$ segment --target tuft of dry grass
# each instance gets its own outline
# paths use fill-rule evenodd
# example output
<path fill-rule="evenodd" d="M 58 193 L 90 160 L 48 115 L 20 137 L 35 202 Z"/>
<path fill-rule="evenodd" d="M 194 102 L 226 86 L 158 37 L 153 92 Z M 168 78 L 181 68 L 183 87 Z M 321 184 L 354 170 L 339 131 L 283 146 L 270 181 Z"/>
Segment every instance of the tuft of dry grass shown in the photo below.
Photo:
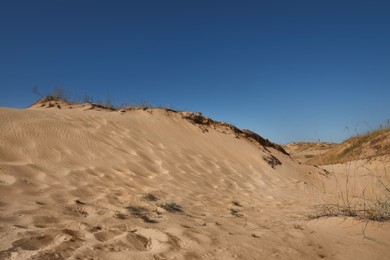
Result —
<path fill-rule="evenodd" d="M 157 197 L 154 195 L 150 193 L 147 193 L 143 195 L 143 198 L 148 201 L 152 202 L 156 202 L 158 199 L 159 201 L 158 197 Z"/>
<path fill-rule="evenodd" d="M 115 218 L 122 219 L 122 220 L 127 219 L 127 214 L 125 214 L 119 211 L 115 211 L 114 216 Z"/>
<path fill-rule="evenodd" d="M 182 206 L 181 206 L 175 202 L 173 201 L 169 202 L 168 202 L 160 204 L 159 206 L 164 209 L 170 212 L 177 212 L 175 213 L 179 212 L 179 213 L 183 212 Z"/>
<path fill-rule="evenodd" d="M 230 208 L 230 214 L 236 217 L 243 217 L 244 215 L 240 213 L 240 210 L 234 208 Z"/>
<path fill-rule="evenodd" d="M 151 223 L 156 223 L 158 222 L 152 219 L 148 216 L 149 211 L 144 207 L 140 206 L 135 206 L 131 205 L 125 208 L 131 213 L 133 217 L 142 219 L 144 222 Z"/>
<path fill-rule="evenodd" d="M 236 206 L 242 207 L 240 206 L 242 206 L 240 202 L 236 200 L 233 200 L 231 203 Z"/>
<path fill-rule="evenodd" d="M 345 204 L 341 203 L 324 203 L 314 206 L 314 211 L 308 217 L 312 219 L 326 217 L 334 217 L 338 216 L 345 217 L 352 217 L 363 220 L 368 221 L 376 221 L 381 222 L 390 220 L 390 196 L 378 198 L 372 201 L 358 201 L 350 205 Z"/>
<path fill-rule="evenodd" d="M 348 165 L 345 180 L 342 184 L 338 179 L 336 175 L 335 178 L 338 191 L 338 196 L 333 196 L 329 198 L 325 199 L 321 196 L 321 203 L 313 207 L 313 211 L 307 216 L 312 219 L 316 218 L 341 216 L 342 217 L 353 217 L 365 221 L 376 221 L 381 222 L 390 220 L 390 189 L 382 180 L 367 168 L 363 166 L 367 171 L 376 181 L 379 186 L 375 188 L 378 193 L 375 197 L 367 198 L 365 194 L 367 186 L 361 191 L 361 194 L 353 194 L 352 190 L 354 185 L 351 181 L 352 177 L 350 173 L 350 168 Z M 354 175 L 353 179 L 357 178 Z"/>

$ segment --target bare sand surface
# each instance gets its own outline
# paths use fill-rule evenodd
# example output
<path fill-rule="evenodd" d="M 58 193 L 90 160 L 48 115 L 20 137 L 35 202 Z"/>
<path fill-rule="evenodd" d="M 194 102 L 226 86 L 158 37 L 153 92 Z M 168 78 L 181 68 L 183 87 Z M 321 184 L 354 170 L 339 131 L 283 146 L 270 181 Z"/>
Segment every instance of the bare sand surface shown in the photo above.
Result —
<path fill-rule="evenodd" d="M 162 109 L 142 109 L 127 111 L 113 111 L 83 106 L 64 108 L 35 106 L 27 110 L 0 108 L 0 259 L 390 259 L 390 226 L 388 222 L 367 222 L 349 217 L 310 218 L 314 207 L 327 199 L 339 199 L 343 191 L 340 184 L 352 179 L 353 189 L 348 189 L 350 198 L 361 195 L 362 188 L 369 198 L 385 194 L 379 180 L 389 184 L 390 163 L 386 157 L 375 160 L 328 166 L 323 169 L 299 163 L 287 155 L 271 147 L 264 147 L 239 136 L 222 126 L 201 126 L 184 119 L 182 114 Z"/>

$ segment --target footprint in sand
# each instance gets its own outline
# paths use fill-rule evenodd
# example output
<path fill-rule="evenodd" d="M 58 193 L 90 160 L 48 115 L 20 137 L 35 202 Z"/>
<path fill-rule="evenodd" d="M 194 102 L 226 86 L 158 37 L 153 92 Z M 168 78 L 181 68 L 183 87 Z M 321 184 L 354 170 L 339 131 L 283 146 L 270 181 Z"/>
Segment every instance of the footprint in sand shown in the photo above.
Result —
<path fill-rule="evenodd" d="M 100 241 L 104 242 L 114 238 L 115 237 L 121 234 L 122 232 L 118 230 L 106 230 L 108 231 L 103 231 L 94 233 L 94 237 L 99 241 Z"/>

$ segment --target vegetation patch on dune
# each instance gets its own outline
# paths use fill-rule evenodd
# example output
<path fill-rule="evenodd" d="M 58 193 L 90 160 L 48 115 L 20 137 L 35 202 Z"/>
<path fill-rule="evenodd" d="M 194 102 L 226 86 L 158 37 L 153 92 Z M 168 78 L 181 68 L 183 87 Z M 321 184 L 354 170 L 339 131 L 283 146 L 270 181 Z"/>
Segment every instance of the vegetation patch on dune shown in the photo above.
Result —
<path fill-rule="evenodd" d="M 200 113 L 195 113 L 189 112 L 187 113 L 183 113 L 183 118 L 186 119 L 195 124 L 218 127 L 224 127 L 232 131 L 237 137 L 241 137 L 249 140 L 262 146 L 266 148 L 273 148 L 287 155 L 289 155 L 282 146 L 274 143 L 268 140 L 249 130 L 244 129 L 240 129 L 233 125 L 223 122 L 216 121 L 210 118 L 204 116 Z"/>
<path fill-rule="evenodd" d="M 349 172 L 347 172 L 345 181 L 340 182 L 335 175 L 337 186 L 337 195 L 333 194 L 321 194 L 320 203 L 314 206 L 312 211 L 309 215 L 309 218 L 334 217 L 352 217 L 366 221 L 376 221 L 381 222 L 390 220 L 390 188 L 386 182 L 369 170 L 365 175 L 371 175 L 375 184 L 375 194 L 367 196 L 366 191 L 369 184 L 367 184 L 360 192 L 352 191 L 356 188 L 350 179 L 357 178 L 351 176 Z"/>
<path fill-rule="evenodd" d="M 318 155 L 307 161 L 309 163 L 314 164 L 325 165 L 348 162 L 350 161 L 362 159 L 369 159 L 371 158 L 390 154 L 390 126 L 385 128 L 381 128 L 365 134 L 352 137 L 340 144 L 335 146 L 331 149 L 323 154 Z"/>
<path fill-rule="evenodd" d="M 313 219 L 317 218 L 330 217 L 352 217 L 363 220 L 372 221 L 376 221 L 381 222 L 390 220 L 390 196 L 386 196 L 384 197 L 380 197 L 373 200 L 356 199 L 347 203 L 339 201 L 332 203 L 324 203 L 314 206 L 313 212 L 309 214 L 309 218 Z"/>

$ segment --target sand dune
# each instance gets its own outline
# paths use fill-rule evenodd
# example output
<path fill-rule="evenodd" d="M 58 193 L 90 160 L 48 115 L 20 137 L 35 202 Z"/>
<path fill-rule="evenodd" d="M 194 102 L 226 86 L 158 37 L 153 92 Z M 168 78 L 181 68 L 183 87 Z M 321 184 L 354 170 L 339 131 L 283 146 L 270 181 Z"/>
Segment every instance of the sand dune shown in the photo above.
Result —
<path fill-rule="evenodd" d="M 334 143 L 316 142 L 303 142 L 291 143 L 284 146 L 285 149 L 294 155 L 293 157 L 301 162 L 309 164 L 317 164 L 321 165 L 341 163 L 364 159 L 374 159 L 381 156 L 386 156 L 390 155 L 390 127 L 374 130 L 368 133 L 354 136 L 346 140 L 339 144 Z"/>
<path fill-rule="evenodd" d="M 310 164 L 312 160 L 320 157 L 324 154 L 338 146 L 339 145 L 335 143 L 317 142 L 297 142 L 293 143 L 285 144 L 284 148 L 291 154 L 291 157 L 298 161 L 303 163 Z"/>
<path fill-rule="evenodd" d="M 116 111 L 88 104 L 38 102 L 28 110 L 0 108 L 0 259 L 321 259 L 387 259 L 390 254 L 390 224 L 371 222 L 362 230 L 366 223 L 355 219 L 338 217 L 310 220 L 311 207 L 318 203 L 324 193 L 333 194 L 337 189 L 334 180 L 335 174 L 345 173 L 345 164 L 325 167 L 327 171 L 317 167 L 300 164 L 276 146 L 254 141 L 245 134 L 239 134 L 227 124 L 197 124 L 185 118 L 185 114 L 163 109 L 137 109 Z M 384 181 L 389 181 L 385 171 L 390 165 L 386 159 L 373 163 L 360 162 L 376 176 L 384 176 Z M 376 177 L 365 179 L 359 175 L 356 181 L 356 191 L 365 181 L 377 186 Z"/>

